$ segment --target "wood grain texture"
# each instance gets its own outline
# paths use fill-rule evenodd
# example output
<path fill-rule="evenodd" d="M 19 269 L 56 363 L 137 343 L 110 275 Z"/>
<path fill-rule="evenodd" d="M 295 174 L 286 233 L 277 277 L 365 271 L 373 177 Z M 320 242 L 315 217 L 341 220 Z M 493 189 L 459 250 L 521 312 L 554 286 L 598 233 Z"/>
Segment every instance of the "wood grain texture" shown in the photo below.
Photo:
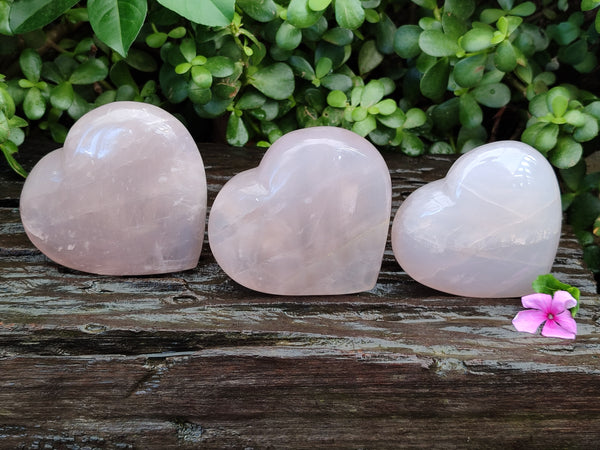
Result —
<path fill-rule="evenodd" d="M 18 216 L 18 196 L 23 182 L 4 168 L 0 173 L 0 448 L 462 448 L 466 447 L 553 448 L 593 448 L 600 439 L 600 311 L 594 278 L 583 266 L 580 246 L 565 228 L 553 272 L 559 279 L 582 289 L 582 307 L 577 319 L 580 333 L 574 342 L 516 333 L 510 321 L 521 308 L 519 299 L 479 299 L 455 297 L 421 286 L 406 275 L 396 263 L 388 243 L 377 286 L 367 293 L 330 297 L 282 297 L 251 292 L 229 279 L 215 263 L 206 241 L 197 269 L 166 275 L 139 277 L 109 277 L 86 274 L 58 266 L 39 253 L 26 238 Z M 454 158 L 444 156 L 413 159 L 396 154 L 385 154 L 394 185 L 392 214 L 411 191 L 444 175 Z M 224 182 L 238 172 L 256 166 L 262 155 L 259 150 L 236 150 L 216 145 L 199 145 L 206 166 L 210 204 Z M 21 159 L 29 169 L 52 144 L 34 139 L 23 151 Z"/>

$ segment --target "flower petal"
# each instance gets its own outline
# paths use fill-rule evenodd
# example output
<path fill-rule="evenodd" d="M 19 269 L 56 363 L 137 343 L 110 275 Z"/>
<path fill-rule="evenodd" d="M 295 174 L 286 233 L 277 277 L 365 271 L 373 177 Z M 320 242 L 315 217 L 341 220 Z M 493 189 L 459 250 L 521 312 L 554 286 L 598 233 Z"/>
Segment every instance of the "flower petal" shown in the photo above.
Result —
<path fill-rule="evenodd" d="M 549 337 L 553 337 L 567 339 L 575 339 L 576 335 L 564 328 L 559 325 L 553 320 L 547 320 L 541 332 L 542 336 Z"/>
<path fill-rule="evenodd" d="M 522 305 L 526 308 L 536 309 L 538 310 L 545 311 L 550 308 L 552 300 L 552 296 L 546 294 L 538 293 L 527 295 L 522 297 Z"/>
<path fill-rule="evenodd" d="M 554 321 L 564 329 L 573 334 L 577 335 L 577 324 L 569 311 L 565 309 L 565 311 L 555 316 Z"/>
<path fill-rule="evenodd" d="M 569 292 L 560 290 L 562 291 L 555 291 L 553 299 L 553 303 L 559 303 L 565 309 L 569 309 L 575 307 L 577 304 L 577 302 Z"/>
<path fill-rule="evenodd" d="M 536 310 L 526 310 L 524 311 L 520 311 L 515 317 L 512 322 L 517 331 L 532 333 L 535 333 L 539 327 L 543 322 L 547 320 L 547 316 L 544 312 Z"/>

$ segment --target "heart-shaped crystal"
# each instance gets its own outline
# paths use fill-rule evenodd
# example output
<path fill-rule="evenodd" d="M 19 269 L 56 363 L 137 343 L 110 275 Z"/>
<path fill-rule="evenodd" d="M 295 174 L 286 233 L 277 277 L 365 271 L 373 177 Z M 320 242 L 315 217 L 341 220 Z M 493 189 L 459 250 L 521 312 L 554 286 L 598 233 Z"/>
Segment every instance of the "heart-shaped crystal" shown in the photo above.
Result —
<path fill-rule="evenodd" d="M 317 127 L 290 132 L 276 141 L 266 153 L 258 167 L 241 173 L 229 180 L 219 193 L 211 209 L 208 232 L 211 249 L 218 263 L 233 280 L 253 290 L 280 295 L 325 295 L 358 292 L 374 288 L 379 271 L 388 233 L 391 209 L 391 182 L 387 165 L 375 147 L 362 137 L 345 129 L 330 127 Z"/>
<path fill-rule="evenodd" d="M 556 253 L 561 231 L 561 207 L 559 187 L 552 167 L 540 153 L 524 143 L 513 141 L 501 141 L 484 145 L 461 156 L 450 169 L 446 177 L 419 188 L 404 201 L 395 216 L 392 229 L 392 245 L 396 259 L 409 276 L 423 284 L 441 291 L 463 296 L 482 297 L 505 297 L 522 296 L 532 291 L 532 283 L 537 276 L 550 272 Z"/>
<path fill-rule="evenodd" d="M 86 272 L 115 275 L 136 275 L 171 272 L 196 267 L 200 255 L 205 225 L 207 189 L 203 163 L 194 140 L 182 124 L 170 114 L 156 106 L 133 102 L 115 102 L 90 111 L 78 120 L 70 130 L 63 147 L 50 153 L 40 160 L 28 176 L 21 195 L 20 207 L 22 221 L 27 234 L 36 247 L 57 263 Z"/>

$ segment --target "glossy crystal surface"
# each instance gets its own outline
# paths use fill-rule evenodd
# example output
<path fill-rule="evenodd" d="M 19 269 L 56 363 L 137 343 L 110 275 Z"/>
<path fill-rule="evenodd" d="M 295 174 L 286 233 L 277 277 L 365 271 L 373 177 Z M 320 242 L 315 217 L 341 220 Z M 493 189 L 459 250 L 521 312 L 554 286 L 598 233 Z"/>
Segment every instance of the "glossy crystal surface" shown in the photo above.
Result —
<path fill-rule="evenodd" d="M 279 295 L 322 295 L 352 293 L 371 289 L 375 285 L 380 268 L 388 231 L 391 211 L 391 184 L 389 172 L 381 155 L 367 140 L 348 130 L 330 127 L 316 127 L 291 132 L 276 141 L 266 153 L 258 167 L 238 174 L 228 181 L 219 193 L 211 209 L 208 228 L 211 249 L 218 263 L 233 280 L 253 290 Z"/>
<path fill-rule="evenodd" d="M 164 110 L 148 104 L 132 102 L 115 102 L 90 111 L 78 120 L 70 130 L 63 147 L 50 153 L 40 160 L 28 176 L 21 195 L 20 205 L 22 222 L 29 238 L 48 257 L 61 265 L 91 273 L 117 275 L 137 275 L 172 272 L 195 267 L 200 255 L 205 225 L 207 189 L 203 163 L 197 147 L 190 134 L 180 122 Z"/>
<path fill-rule="evenodd" d="M 561 207 L 559 187 L 552 167 L 540 153 L 526 144 L 515 141 L 501 141 L 481 146 L 463 155 L 453 164 L 446 177 L 421 187 L 408 196 L 395 215 L 392 230 L 392 243 L 395 256 L 401 267 L 416 281 L 438 290 L 462 296 L 483 297 L 508 297 L 521 296 L 532 292 L 531 284 L 536 277 L 550 271 L 556 254 L 561 231 Z"/>

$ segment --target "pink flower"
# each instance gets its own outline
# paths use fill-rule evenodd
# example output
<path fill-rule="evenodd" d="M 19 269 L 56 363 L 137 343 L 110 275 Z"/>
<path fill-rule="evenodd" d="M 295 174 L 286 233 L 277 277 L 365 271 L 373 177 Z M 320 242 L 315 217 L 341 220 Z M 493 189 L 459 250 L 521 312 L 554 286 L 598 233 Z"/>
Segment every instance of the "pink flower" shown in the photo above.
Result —
<path fill-rule="evenodd" d="M 535 333 L 541 325 L 545 322 L 541 332 L 542 336 L 569 339 L 574 339 L 577 333 L 577 325 L 570 312 L 569 309 L 577 305 L 577 301 L 566 291 L 555 291 L 553 298 L 551 295 L 540 293 L 533 294 L 522 297 L 522 303 L 525 308 L 532 308 L 520 312 L 516 315 L 512 322 L 516 329 L 522 332 Z"/>

